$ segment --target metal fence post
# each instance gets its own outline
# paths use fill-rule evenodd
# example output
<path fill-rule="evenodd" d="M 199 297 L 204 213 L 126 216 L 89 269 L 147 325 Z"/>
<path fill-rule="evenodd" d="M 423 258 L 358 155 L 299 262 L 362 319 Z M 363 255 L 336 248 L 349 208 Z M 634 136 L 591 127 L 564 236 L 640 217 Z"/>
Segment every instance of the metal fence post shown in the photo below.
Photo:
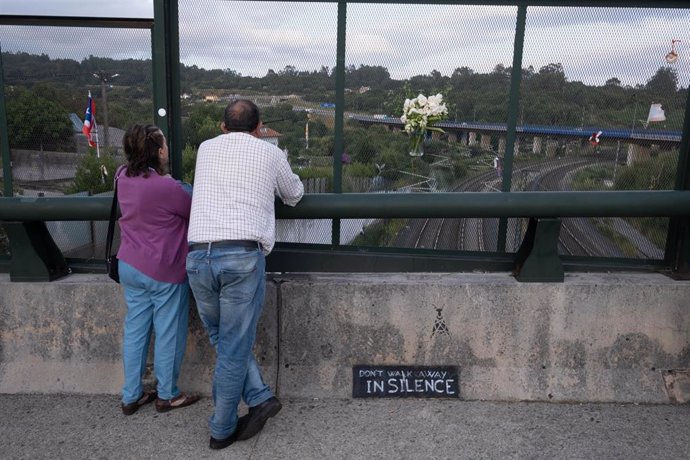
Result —
<path fill-rule="evenodd" d="M 514 44 L 513 62 L 506 130 L 506 144 L 504 158 L 502 183 L 501 192 L 510 192 L 512 183 L 513 157 L 514 147 L 516 136 L 517 116 L 518 112 L 522 67 L 522 62 L 526 21 L 527 6 L 524 3 L 518 6 Z M 507 222 L 507 218 L 500 218 L 499 223 L 497 242 L 497 252 L 505 252 L 506 246 Z"/>
<path fill-rule="evenodd" d="M 3 129 L 0 133 L 0 150 L 2 154 L 3 176 L 3 180 L 4 184 L 3 189 L 3 194 L 5 197 L 9 197 L 13 196 L 13 190 L 11 166 L 11 160 L 9 142 L 9 134 L 8 129 Z M 8 118 L 7 120 L 5 101 L 4 72 L 2 60 L 2 48 L 0 45 L 0 126 L 4 127 L 8 127 Z"/>

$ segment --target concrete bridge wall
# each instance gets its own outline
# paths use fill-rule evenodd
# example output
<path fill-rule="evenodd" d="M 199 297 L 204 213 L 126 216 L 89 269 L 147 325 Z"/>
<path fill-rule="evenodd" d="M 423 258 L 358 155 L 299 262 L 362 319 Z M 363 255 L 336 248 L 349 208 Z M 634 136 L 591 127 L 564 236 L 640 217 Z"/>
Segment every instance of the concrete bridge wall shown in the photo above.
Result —
<path fill-rule="evenodd" d="M 459 366 L 461 398 L 477 400 L 605 401 L 659 403 L 670 401 L 662 376 L 666 370 L 690 368 L 690 284 L 657 274 L 568 274 L 564 283 L 519 283 L 507 274 L 318 274 L 270 275 L 256 352 L 267 378 L 283 397 L 349 398 L 352 392 L 352 365 L 452 365 Z M 122 381 L 120 358 L 122 323 L 125 306 L 119 286 L 102 275 L 75 275 L 50 283 L 10 283 L 8 274 L 0 274 L 0 393 L 118 393 Z M 196 313 L 192 308 L 187 352 L 180 384 L 183 389 L 209 393 L 214 357 Z"/>

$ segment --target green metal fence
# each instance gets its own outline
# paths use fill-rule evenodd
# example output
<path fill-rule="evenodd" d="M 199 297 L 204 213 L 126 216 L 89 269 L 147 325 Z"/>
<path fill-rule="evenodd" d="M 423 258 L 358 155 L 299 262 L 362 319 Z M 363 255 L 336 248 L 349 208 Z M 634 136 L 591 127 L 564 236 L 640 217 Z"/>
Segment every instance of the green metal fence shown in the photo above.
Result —
<path fill-rule="evenodd" d="M 170 141 L 173 175 L 193 181 L 194 150 L 202 140 L 216 134 L 221 111 L 230 98 L 245 97 L 258 102 L 270 131 L 311 193 L 352 194 L 381 194 L 401 194 L 407 214 L 392 216 L 384 209 L 377 215 L 355 218 L 343 207 L 336 213 L 324 202 L 329 218 L 314 218 L 305 205 L 279 222 L 278 247 L 308 247 L 310 251 L 366 251 L 369 269 L 390 253 L 429 261 L 414 267 L 433 271 L 433 257 L 457 257 L 460 262 L 452 268 L 501 267 L 506 255 L 519 253 L 529 229 L 528 217 L 540 217 L 522 204 L 511 217 L 495 203 L 483 215 L 425 215 L 416 208 L 439 210 L 429 203 L 465 202 L 468 192 L 496 193 L 501 203 L 511 203 L 510 192 L 609 191 L 596 201 L 585 200 L 577 215 L 567 213 L 572 203 L 562 202 L 563 218 L 555 251 L 573 266 L 683 267 L 686 238 L 683 212 L 658 213 L 645 208 L 632 215 L 625 202 L 615 190 L 687 190 L 687 101 L 690 79 L 689 40 L 684 37 L 690 17 L 690 2 L 291 2 L 184 0 L 169 2 L 155 0 L 153 20 L 0 16 L 4 106 L 21 106 L 20 89 L 36 97 L 46 90 L 30 80 L 25 62 L 43 60 L 46 75 L 55 77 L 60 66 L 92 72 L 67 81 L 50 82 L 60 102 L 83 116 L 84 97 L 69 96 L 64 87 L 91 88 L 98 104 L 127 105 L 121 119 L 111 108 L 109 124 L 122 128 L 134 121 L 153 121 L 162 126 Z M 400 117 L 405 98 L 442 93 L 449 116 L 438 125 L 444 132 L 425 135 L 423 157 L 411 157 Z M 108 51 L 80 59 L 57 58 L 64 43 L 53 38 L 62 33 L 83 35 L 90 28 L 105 28 L 95 43 L 109 43 Z M 151 45 L 123 46 L 123 53 L 112 52 L 112 43 L 124 29 L 139 29 L 139 43 L 150 39 Z M 3 165 L 19 154 L 29 157 L 11 131 L 3 141 Z M 5 195 L 9 197 L 21 182 L 16 166 L 3 169 Z M 137 80 L 132 69 L 147 67 L 151 73 Z M 16 124 L 16 111 L 6 111 L 5 125 Z M 52 43 L 36 55 L 34 41 Z M 42 151 L 41 139 L 25 146 Z M 131 44 L 130 30 L 125 31 L 121 43 Z M 587 195 L 557 195 L 575 201 Z M 17 44 L 20 30 L 29 39 Z M 100 250 L 95 243 L 92 257 L 97 260 Z"/>

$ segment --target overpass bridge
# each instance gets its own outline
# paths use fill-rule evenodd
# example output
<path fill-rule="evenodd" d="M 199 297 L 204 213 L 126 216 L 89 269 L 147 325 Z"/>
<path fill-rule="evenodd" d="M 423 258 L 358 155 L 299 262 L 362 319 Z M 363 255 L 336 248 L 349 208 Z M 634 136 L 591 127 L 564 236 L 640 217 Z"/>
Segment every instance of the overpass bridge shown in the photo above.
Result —
<path fill-rule="evenodd" d="M 557 155 L 558 141 L 587 140 L 595 134 L 600 132 L 598 138 L 601 143 L 620 142 L 628 143 L 626 164 L 630 164 L 650 157 L 652 145 L 661 145 L 665 148 L 676 148 L 681 144 L 682 132 L 653 129 L 633 128 L 629 129 L 619 128 L 580 127 L 531 125 L 518 125 L 515 130 L 516 136 L 514 147 L 515 155 L 519 152 L 520 138 L 533 137 L 531 152 L 539 155 L 545 149 L 547 158 Z M 505 154 L 507 131 L 507 125 L 503 123 L 487 123 L 456 121 L 445 121 L 435 124 L 447 133 L 449 142 L 460 142 L 470 146 L 479 144 L 483 150 L 492 150 L 492 138 L 498 137 L 497 152 L 500 156 Z M 387 126 L 391 129 L 403 129 L 403 124 L 399 118 L 374 115 L 349 114 L 347 118 L 368 125 L 377 124 Z M 438 138 L 441 134 L 433 131 L 430 136 Z"/>
<path fill-rule="evenodd" d="M 525 136 L 532 135 L 536 137 L 582 138 L 587 139 L 594 133 L 601 131 L 600 139 L 605 140 L 618 140 L 632 142 L 638 141 L 643 142 L 679 144 L 682 136 L 682 132 L 652 129 L 633 129 L 589 127 L 548 126 L 543 125 L 517 125 L 515 132 Z M 455 121 L 443 121 L 434 125 L 449 133 L 465 133 L 474 132 L 492 134 L 505 134 L 507 130 L 507 125 L 503 123 L 490 123 Z M 349 114 L 348 119 L 358 121 L 364 124 L 378 124 L 403 129 L 404 124 L 397 117 L 387 117 L 353 114 Z"/>

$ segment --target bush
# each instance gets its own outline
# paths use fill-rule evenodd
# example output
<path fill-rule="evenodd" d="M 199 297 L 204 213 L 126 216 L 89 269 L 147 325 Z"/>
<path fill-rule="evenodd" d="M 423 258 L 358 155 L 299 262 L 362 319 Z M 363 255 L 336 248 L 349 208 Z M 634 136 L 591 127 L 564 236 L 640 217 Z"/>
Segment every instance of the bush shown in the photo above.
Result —
<path fill-rule="evenodd" d="M 117 164 L 113 156 L 107 155 L 101 155 L 99 159 L 94 153 L 90 152 L 78 163 L 77 167 L 74 182 L 68 189 L 68 193 L 75 193 L 87 191 L 92 195 L 113 190 L 113 185 L 114 175 L 117 168 Z"/>
<path fill-rule="evenodd" d="M 332 168 L 333 160 L 333 156 L 306 156 L 301 158 L 308 158 L 310 167 L 325 167 Z"/>
<path fill-rule="evenodd" d="M 373 177 L 377 175 L 375 167 L 371 164 L 367 164 L 357 162 L 343 167 L 343 173 L 348 176 L 355 177 Z"/>
<path fill-rule="evenodd" d="M 332 168 L 326 167 L 307 167 L 295 171 L 302 181 L 303 180 L 314 178 L 328 178 L 332 181 L 333 173 Z"/>
<path fill-rule="evenodd" d="M 194 179 L 195 167 L 197 155 L 197 149 L 190 144 L 186 144 L 182 154 L 183 181 L 188 183 L 193 184 Z"/>
<path fill-rule="evenodd" d="M 622 169 L 615 182 L 615 188 L 621 190 L 669 190 L 674 188 L 676 169 L 678 156 L 676 152 L 659 154 L 657 157 L 644 161 L 640 161 Z"/>

